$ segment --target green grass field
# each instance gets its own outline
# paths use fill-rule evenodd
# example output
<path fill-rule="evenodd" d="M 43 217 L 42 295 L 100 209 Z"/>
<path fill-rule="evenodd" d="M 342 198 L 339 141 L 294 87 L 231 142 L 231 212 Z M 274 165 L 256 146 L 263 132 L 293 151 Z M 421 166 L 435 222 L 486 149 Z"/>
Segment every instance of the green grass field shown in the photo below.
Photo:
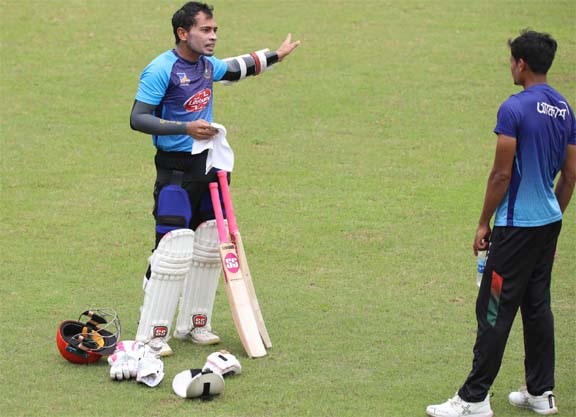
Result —
<path fill-rule="evenodd" d="M 218 290 L 213 323 L 224 347 L 239 357 L 244 373 L 227 381 L 223 394 L 210 402 L 184 401 L 172 393 L 171 378 L 184 369 L 202 366 L 211 349 L 174 340 L 175 355 L 164 360 L 166 376 L 159 388 L 109 381 L 107 363 L 79 367 L 66 362 L 56 350 L 55 333 L 60 320 L 73 319 L 86 307 L 114 307 L 123 323 L 123 339 L 134 338 L 142 297 L 141 280 L 153 242 L 152 194 L 154 149 L 148 136 L 130 130 L 128 119 L 141 70 L 153 58 L 174 45 L 170 17 L 183 1 L 0 0 L 1 129 L 0 318 L 0 416 L 424 417 L 425 405 L 451 398 L 470 370 L 475 332 L 475 262 L 471 247 L 494 150 L 493 128 L 499 103 L 520 90 L 510 82 L 507 41 L 525 27 L 552 33 L 560 47 L 548 80 L 576 106 L 576 5 L 570 0 L 485 1 L 333 0 L 279 2 L 215 0 L 215 15 L 220 28 L 217 55 L 222 58 L 266 47 L 276 48 L 290 31 L 303 45 L 273 71 L 231 87 L 215 86 L 215 121 L 226 125 L 237 160 L 231 189 L 262 308 L 274 346 L 267 357 L 250 361 L 244 354 L 232 321 L 223 285 Z M 556 392 L 562 416 L 576 416 L 575 313 L 576 283 L 576 201 L 566 212 L 554 273 L 553 290 L 557 351 Z M 510 338 L 500 374 L 493 387 L 492 407 L 498 417 L 527 415 L 507 404 L 507 393 L 523 384 L 522 330 L 518 319 Z"/>

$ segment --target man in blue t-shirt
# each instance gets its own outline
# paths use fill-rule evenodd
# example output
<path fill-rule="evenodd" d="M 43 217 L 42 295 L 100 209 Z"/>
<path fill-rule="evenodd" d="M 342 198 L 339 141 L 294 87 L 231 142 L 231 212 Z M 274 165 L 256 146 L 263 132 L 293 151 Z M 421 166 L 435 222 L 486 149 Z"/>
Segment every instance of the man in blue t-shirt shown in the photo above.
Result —
<path fill-rule="evenodd" d="M 474 252 L 490 250 L 476 304 L 476 313 L 478 325 L 472 370 L 464 384 L 453 398 L 442 404 L 428 406 L 427 413 L 431 416 L 453 417 L 464 416 L 491 417 L 492 413 L 488 391 L 499 371 L 508 336 L 517 311 L 521 309 L 525 347 L 525 386 L 509 394 L 509 401 L 512 405 L 528 409 L 540 414 L 556 414 L 558 410 L 553 392 L 554 384 L 554 330 L 550 299 L 551 272 L 563 214 L 569 204 L 576 181 L 576 120 L 572 109 L 565 98 L 547 84 L 547 72 L 552 64 L 557 47 L 556 41 L 547 34 L 524 30 L 521 35 L 509 43 L 511 51 L 510 66 L 514 83 L 523 87 L 523 91 L 508 98 L 499 108 L 495 130 L 497 140 L 494 164 L 489 177 L 483 207 L 473 245 Z M 560 176 L 554 189 L 554 180 L 560 171 Z M 489 224 L 494 215 L 494 230 Z"/>
<path fill-rule="evenodd" d="M 200 2 L 188 2 L 173 14 L 172 23 L 176 46 L 155 58 L 142 72 L 130 119 L 131 128 L 152 135 L 152 144 L 156 147 L 155 164 L 157 173 L 154 189 L 154 215 L 156 222 L 156 248 L 169 232 L 179 229 L 190 229 L 194 231 L 192 256 L 188 271 L 183 276 L 180 257 L 185 253 L 182 248 L 172 247 L 165 241 L 167 253 L 155 251 L 150 258 L 148 270 L 144 279 L 145 294 L 136 339 L 149 344 L 164 356 L 173 353 L 167 343 L 174 314 L 179 303 L 179 312 L 174 335 L 178 339 L 187 339 L 199 344 L 216 344 L 220 339 L 211 329 L 211 318 L 213 305 L 221 269 L 218 248 L 218 235 L 208 185 L 217 180 L 216 169 L 205 172 L 208 151 L 192 155 L 193 141 L 209 141 L 219 132 L 213 125 L 213 82 L 235 83 L 249 76 L 255 76 L 281 61 L 300 45 L 300 41 L 292 42 L 290 34 L 276 51 L 262 50 L 223 60 L 214 57 L 218 29 L 213 14 L 213 7 Z M 183 242 L 186 234 L 179 233 Z"/>

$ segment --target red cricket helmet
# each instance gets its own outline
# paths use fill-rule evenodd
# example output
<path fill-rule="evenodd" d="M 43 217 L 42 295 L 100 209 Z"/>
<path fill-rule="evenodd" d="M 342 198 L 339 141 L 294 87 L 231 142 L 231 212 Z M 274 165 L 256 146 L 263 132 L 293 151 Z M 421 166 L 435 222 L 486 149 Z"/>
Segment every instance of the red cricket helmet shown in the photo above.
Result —
<path fill-rule="evenodd" d="M 119 341 L 121 332 L 120 322 L 117 313 L 112 309 L 103 308 L 83 311 L 78 320 L 67 320 L 62 322 L 58 328 L 56 339 L 58 348 L 62 356 L 67 360 L 73 363 L 83 364 L 96 362 L 103 356 L 111 355 L 114 352 L 116 345 Z"/>

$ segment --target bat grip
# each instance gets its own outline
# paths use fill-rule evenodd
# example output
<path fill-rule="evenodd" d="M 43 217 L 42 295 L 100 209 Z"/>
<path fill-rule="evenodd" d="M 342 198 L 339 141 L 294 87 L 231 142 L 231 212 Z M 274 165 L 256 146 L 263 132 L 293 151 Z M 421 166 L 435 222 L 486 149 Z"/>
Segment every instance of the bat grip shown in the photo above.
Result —
<path fill-rule="evenodd" d="M 216 220 L 218 232 L 220 243 L 228 243 L 228 236 L 226 230 L 218 189 L 218 183 L 214 182 L 209 184 L 211 198 Z"/>
<path fill-rule="evenodd" d="M 238 230 L 233 206 L 230 193 L 228 182 L 228 173 L 225 171 L 218 171 L 217 173 L 221 190 L 227 217 L 229 230 L 231 235 L 235 235 Z"/>

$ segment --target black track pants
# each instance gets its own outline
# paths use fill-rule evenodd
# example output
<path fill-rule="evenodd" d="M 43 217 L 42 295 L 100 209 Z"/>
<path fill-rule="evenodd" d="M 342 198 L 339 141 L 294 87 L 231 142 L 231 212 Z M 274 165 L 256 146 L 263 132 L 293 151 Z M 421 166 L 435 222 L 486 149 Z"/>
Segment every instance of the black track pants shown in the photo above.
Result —
<path fill-rule="evenodd" d="M 550 296 L 551 274 L 557 241 L 561 228 L 561 222 L 538 227 L 495 227 L 491 237 L 489 254 L 476 304 L 476 313 L 478 325 L 472 369 L 466 381 L 459 391 L 459 396 L 467 402 L 478 402 L 484 400 L 500 368 L 506 344 L 516 314 L 519 308 L 522 314 L 525 351 L 525 375 L 528 391 L 535 396 L 554 388 L 554 333 L 553 316 L 550 305 Z"/>

